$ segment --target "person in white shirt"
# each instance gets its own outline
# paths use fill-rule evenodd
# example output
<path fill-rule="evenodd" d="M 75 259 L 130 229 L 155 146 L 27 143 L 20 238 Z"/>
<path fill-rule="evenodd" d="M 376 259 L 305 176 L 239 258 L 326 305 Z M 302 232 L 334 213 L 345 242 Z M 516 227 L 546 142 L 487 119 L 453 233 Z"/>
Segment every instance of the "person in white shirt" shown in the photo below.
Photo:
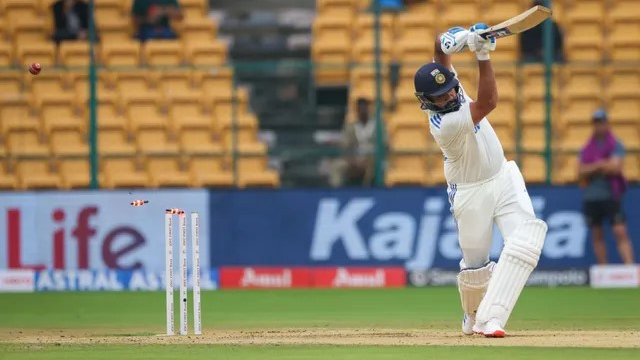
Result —
<path fill-rule="evenodd" d="M 475 24 L 469 30 L 459 27 L 454 27 L 436 37 L 434 59 L 417 70 L 414 79 L 416 96 L 429 119 L 430 132 L 443 153 L 450 208 L 456 222 L 462 257 L 458 279 L 458 285 L 463 311 L 462 332 L 468 335 L 476 333 L 489 337 L 505 337 L 504 328 L 530 274 L 537 265 L 547 231 L 546 222 L 536 218 L 521 172 L 515 162 L 506 160 L 501 144 L 487 117 L 497 105 L 498 95 L 494 71 L 490 59 L 490 52 L 496 48 L 496 39 L 483 39 L 476 31 L 487 28 L 487 24 Z M 451 62 L 451 54 L 469 50 L 475 53 L 478 61 L 479 81 L 476 101 L 469 97 L 459 81 Z M 489 257 L 494 222 L 498 227 L 506 243 L 496 264 Z"/>

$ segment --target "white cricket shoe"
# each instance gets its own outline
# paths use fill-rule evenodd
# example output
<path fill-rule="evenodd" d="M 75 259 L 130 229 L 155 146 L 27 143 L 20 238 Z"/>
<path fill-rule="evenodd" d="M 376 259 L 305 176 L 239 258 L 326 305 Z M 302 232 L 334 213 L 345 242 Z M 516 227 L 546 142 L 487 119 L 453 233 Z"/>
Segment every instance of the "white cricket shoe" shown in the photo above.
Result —
<path fill-rule="evenodd" d="M 470 316 L 465 313 L 463 317 L 462 324 L 462 330 L 463 334 L 468 335 L 473 335 L 474 333 L 473 326 L 474 328 L 475 322 L 475 318 L 471 316 Z"/>
<path fill-rule="evenodd" d="M 486 336 L 484 337 L 502 338 L 506 335 L 505 331 L 497 320 L 492 319 L 484 323 L 476 323 L 472 328 L 474 333 L 480 334 Z"/>

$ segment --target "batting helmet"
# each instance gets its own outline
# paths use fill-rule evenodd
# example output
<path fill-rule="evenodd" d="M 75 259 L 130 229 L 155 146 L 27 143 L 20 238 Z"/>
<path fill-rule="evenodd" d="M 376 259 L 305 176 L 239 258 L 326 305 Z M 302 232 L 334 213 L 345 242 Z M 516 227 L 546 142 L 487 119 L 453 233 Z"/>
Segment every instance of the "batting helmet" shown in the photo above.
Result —
<path fill-rule="evenodd" d="M 415 94 L 421 104 L 421 109 L 425 110 L 429 110 L 440 113 L 444 113 L 456 111 L 460 108 L 460 101 L 459 96 L 447 103 L 442 107 L 435 105 L 432 98 L 445 94 L 455 88 L 457 93 L 459 93 L 459 82 L 454 73 L 439 63 L 432 62 L 424 65 L 417 70 L 414 77 Z"/>

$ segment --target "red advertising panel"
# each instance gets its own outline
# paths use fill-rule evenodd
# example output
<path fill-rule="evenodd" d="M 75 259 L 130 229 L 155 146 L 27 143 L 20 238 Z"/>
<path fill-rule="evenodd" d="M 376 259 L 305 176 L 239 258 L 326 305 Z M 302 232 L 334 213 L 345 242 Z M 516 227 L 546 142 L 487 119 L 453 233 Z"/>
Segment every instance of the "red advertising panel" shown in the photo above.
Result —
<path fill-rule="evenodd" d="M 337 268 L 319 268 L 313 270 L 313 286 L 317 288 L 382 288 L 405 287 L 405 268 L 396 267 L 382 267 L 378 268 L 372 267 L 365 267 L 361 268 L 355 267 L 341 267 Z"/>
<path fill-rule="evenodd" d="M 259 267 L 224 267 L 220 269 L 220 288 L 306 288 L 311 287 L 311 271 L 307 268 Z"/>

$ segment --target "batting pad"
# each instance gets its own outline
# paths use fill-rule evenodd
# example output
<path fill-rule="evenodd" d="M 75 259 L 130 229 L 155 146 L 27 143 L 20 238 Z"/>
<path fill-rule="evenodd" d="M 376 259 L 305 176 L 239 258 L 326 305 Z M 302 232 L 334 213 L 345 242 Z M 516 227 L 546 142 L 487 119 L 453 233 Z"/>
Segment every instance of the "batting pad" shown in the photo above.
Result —
<path fill-rule="evenodd" d="M 495 263 L 494 262 L 490 262 L 483 267 L 475 269 L 465 269 L 461 270 L 457 277 L 458 290 L 460 294 L 463 311 L 469 316 L 474 317 L 488 286 Z"/>
<path fill-rule="evenodd" d="M 476 321 L 482 323 L 492 319 L 497 319 L 504 328 L 516 303 L 532 271 L 537 265 L 547 231 L 547 226 L 545 222 L 538 219 L 524 221 L 515 231 L 514 234 L 505 240 L 506 244 L 495 267 L 484 298 L 479 307 L 476 316 Z"/>

